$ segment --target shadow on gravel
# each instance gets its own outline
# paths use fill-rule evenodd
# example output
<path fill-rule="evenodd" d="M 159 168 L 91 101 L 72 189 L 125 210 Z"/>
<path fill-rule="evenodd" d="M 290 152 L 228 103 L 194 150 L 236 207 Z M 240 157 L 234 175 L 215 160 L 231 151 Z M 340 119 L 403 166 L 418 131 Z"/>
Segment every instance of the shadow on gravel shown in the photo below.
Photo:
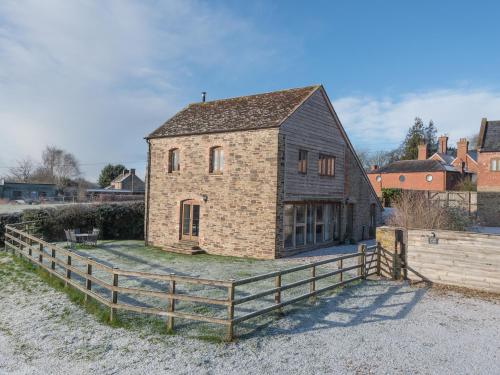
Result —
<path fill-rule="evenodd" d="M 379 322 L 404 319 L 423 297 L 428 290 L 424 288 L 410 288 L 406 283 L 389 281 L 368 281 L 352 287 L 345 288 L 335 295 L 319 297 L 314 304 L 310 303 L 299 304 L 285 311 L 284 315 L 280 320 L 272 319 L 258 325 L 251 321 L 238 325 L 242 332 L 237 333 L 238 337 L 243 338 L 256 336 L 289 335 L 339 327 L 350 327 Z"/>

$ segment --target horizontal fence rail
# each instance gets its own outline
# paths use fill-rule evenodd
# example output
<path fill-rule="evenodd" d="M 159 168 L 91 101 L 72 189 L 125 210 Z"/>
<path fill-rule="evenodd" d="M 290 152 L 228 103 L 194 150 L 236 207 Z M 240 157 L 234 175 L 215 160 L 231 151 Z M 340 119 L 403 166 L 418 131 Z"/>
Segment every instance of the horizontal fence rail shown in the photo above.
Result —
<path fill-rule="evenodd" d="M 84 294 L 86 300 L 92 298 L 110 309 L 110 321 L 115 320 L 117 310 L 122 310 L 167 317 L 167 330 L 173 330 L 175 318 L 218 324 L 226 327 L 226 340 L 233 340 L 235 325 L 245 321 L 277 310 L 281 313 L 282 307 L 315 297 L 319 294 L 375 275 L 380 275 L 382 257 L 380 244 L 372 246 L 360 245 L 357 252 L 264 274 L 237 280 L 216 280 L 170 274 L 163 274 L 124 270 L 104 264 L 92 258 L 83 256 L 71 250 L 43 240 L 30 233 L 31 222 L 5 225 L 5 246 L 64 282 L 68 286 L 73 287 Z M 215 316 L 193 312 L 180 311 L 177 307 L 180 302 L 196 305 L 208 305 L 218 309 L 219 315 Z M 162 302 L 162 306 L 141 306 L 130 302 L 130 296 L 135 296 L 153 298 Z M 129 279 L 140 280 L 157 284 L 162 289 L 154 290 L 122 284 Z M 271 298 L 271 304 L 262 308 L 242 308 L 236 315 L 235 308 L 253 301 L 267 302 L 266 297 Z M 193 292 L 208 292 L 208 289 L 219 293 L 219 298 L 207 297 Z M 284 291 L 299 292 L 301 287 L 308 290 L 304 293 L 286 298 Z M 286 275 L 300 278 L 287 283 L 283 280 Z M 274 286 L 270 288 L 263 288 L 260 282 L 272 282 Z M 326 285 L 317 287 L 321 279 Z M 347 273 L 356 270 L 356 276 Z M 300 272 L 309 273 L 304 278 Z"/>

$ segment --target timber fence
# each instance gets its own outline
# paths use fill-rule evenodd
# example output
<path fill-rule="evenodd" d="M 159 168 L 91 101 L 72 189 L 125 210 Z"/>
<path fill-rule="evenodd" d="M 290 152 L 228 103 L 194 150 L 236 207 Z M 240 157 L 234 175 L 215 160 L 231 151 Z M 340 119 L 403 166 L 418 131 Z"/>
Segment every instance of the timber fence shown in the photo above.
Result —
<path fill-rule="evenodd" d="M 110 309 L 110 320 L 114 321 L 118 310 L 123 310 L 166 317 L 166 329 L 173 331 L 175 318 L 212 323 L 224 326 L 226 331 L 226 340 L 230 341 L 234 338 L 236 325 L 253 318 L 275 311 L 282 312 L 282 308 L 288 305 L 315 298 L 318 294 L 380 274 L 382 248 L 378 245 L 368 247 L 364 244 L 360 245 L 357 252 L 264 274 L 237 280 L 223 280 L 207 279 L 174 274 L 164 274 L 134 271 L 120 269 L 88 257 L 83 256 L 74 251 L 38 238 L 30 233 L 30 222 L 6 225 L 5 248 L 37 265 L 85 295 L 85 299 L 92 298 Z M 151 298 L 163 303 L 138 304 L 130 295 Z M 263 308 L 252 306 L 242 309 L 238 307 L 258 300 L 267 304 Z M 217 307 L 216 314 L 208 314 L 204 308 L 197 310 L 196 305 Z M 188 303 L 192 308 L 189 312 L 176 308 L 179 302 Z M 262 290 L 260 281 L 274 281 L 274 287 Z M 282 280 L 284 275 L 296 275 L 299 279 L 286 283 Z M 297 291 L 298 295 L 287 296 L 284 291 Z M 155 290 L 142 287 L 143 284 L 156 286 Z M 305 279 L 300 272 L 309 272 Z M 300 289 L 306 287 L 306 292 L 302 293 Z M 145 281 L 137 286 L 139 280 Z M 215 293 L 219 298 L 211 297 Z M 322 285 L 318 286 L 320 280 Z"/>

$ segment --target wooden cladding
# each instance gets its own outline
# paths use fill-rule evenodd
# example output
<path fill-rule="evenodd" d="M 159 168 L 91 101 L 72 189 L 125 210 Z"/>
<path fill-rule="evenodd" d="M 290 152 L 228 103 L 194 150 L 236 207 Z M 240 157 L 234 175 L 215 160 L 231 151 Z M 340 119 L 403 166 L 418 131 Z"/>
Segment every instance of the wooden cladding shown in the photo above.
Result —
<path fill-rule="evenodd" d="M 320 154 L 318 160 L 318 169 L 319 175 L 324 176 L 334 176 L 335 174 L 335 157 L 330 155 L 328 155 Z"/>
<path fill-rule="evenodd" d="M 308 152 L 305 150 L 299 150 L 298 165 L 298 171 L 299 173 L 306 174 L 307 172 L 307 166 Z"/>

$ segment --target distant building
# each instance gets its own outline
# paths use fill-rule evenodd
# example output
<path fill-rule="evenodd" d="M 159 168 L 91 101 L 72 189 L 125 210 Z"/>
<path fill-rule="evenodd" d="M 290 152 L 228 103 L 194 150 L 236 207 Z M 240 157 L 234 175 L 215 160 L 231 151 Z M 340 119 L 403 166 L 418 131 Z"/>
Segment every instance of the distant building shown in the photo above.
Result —
<path fill-rule="evenodd" d="M 479 153 L 478 158 L 479 170 L 478 174 L 477 187 L 478 191 L 483 191 L 500 192 L 500 121 L 489 121 L 485 118 L 483 118 L 481 124 L 478 146 Z"/>
<path fill-rule="evenodd" d="M 135 174 L 135 169 L 131 169 L 129 171 L 125 169 L 122 174 L 115 178 L 105 190 L 118 190 L 127 192 L 138 193 L 144 193 L 145 189 L 145 185 L 143 181 Z"/>
<path fill-rule="evenodd" d="M 439 136 L 438 151 L 428 158 L 427 155 L 427 145 L 421 144 L 419 147 L 417 160 L 411 160 L 397 161 L 380 168 L 373 166 L 368 174 L 371 183 L 380 198 L 382 195 L 382 189 L 422 190 L 429 191 L 443 191 L 456 189 L 457 185 L 466 178 L 476 181 L 478 168 L 477 155 L 476 151 L 468 151 L 468 140 L 462 137 L 457 143 L 457 155 L 453 156 L 448 153 L 448 136 Z"/>
<path fill-rule="evenodd" d="M 58 192 L 55 184 L 32 183 L 9 182 L 2 179 L 0 181 L 0 199 L 9 200 L 15 200 L 36 201 L 54 198 Z"/>
<path fill-rule="evenodd" d="M 478 177 L 477 181 L 478 199 L 478 216 L 481 224 L 488 226 L 500 226 L 500 121 L 488 121 L 486 118 L 482 118 L 478 143 Z"/>

